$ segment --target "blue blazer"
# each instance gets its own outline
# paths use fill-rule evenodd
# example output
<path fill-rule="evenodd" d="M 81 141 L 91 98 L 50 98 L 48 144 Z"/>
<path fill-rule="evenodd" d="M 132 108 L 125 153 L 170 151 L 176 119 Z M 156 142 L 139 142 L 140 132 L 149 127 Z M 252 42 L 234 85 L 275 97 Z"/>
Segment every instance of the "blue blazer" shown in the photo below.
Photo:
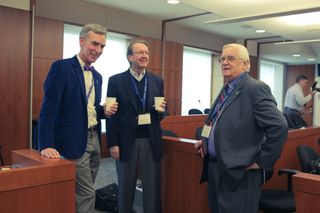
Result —
<path fill-rule="evenodd" d="M 69 159 L 73 159 L 80 158 L 84 153 L 87 143 L 88 121 L 85 85 L 83 72 L 79 62 L 76 56 L 72 58 L 55 61 L 52 65 L 44 84 L 44 96 L 40 113 L 39 122 L 39 146 L 40 150 L 50 147 L 57 149 L 61 155 Z M 103 108 L 100 104 L 101 96 L 102 76 L 96 71 L 93 72 L 95 95 L 95 106 L 97 114 L 99 138 L 101 142 L 101 125 L 100 118 L 104 118 Z"/>
<path fill-rule="evenodd" d="M 124 72 L 110 77 L 108 85 L 107 96 L 110 97 L 116 97 L 119 104 L 118 111 L 107 122 L 107 147 L 120 146 L 120 160 L 126 161 L 133 147 L 136 136 L 136 130 L 138 126 L 138 113 L 139 115 L 137 99 L 134 88 L 132 85 L 131 75 L 129 70 Z M 155 160 L 161 160 L 163 153 L 163 148 L 160 123 L 163 114 L 159 114 L 154 108 L 154 97 L 160 96 L 163 97 L 163 82 L 161 78 L 147 71 L 148 85 L 147 91 L 148 97 L 147 112 L 150 112 L 151 116 L 151 123 L 148 127 L 152 152 L 153 156 Z"/>

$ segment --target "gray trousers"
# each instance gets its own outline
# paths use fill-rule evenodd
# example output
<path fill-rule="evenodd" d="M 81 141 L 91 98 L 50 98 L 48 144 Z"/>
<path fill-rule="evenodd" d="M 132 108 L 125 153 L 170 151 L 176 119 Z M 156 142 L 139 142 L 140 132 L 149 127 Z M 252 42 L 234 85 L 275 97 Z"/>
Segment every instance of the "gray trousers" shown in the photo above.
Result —
<path fill-rule="evenodd" d="M 161 207 L 160 186 L 160 161 L 155 161 L 152 155 L 151 147 L 150 146 L 150 142 L 148 138 L 140 138 L 135 140 L 135 144 L 133 149 L 131 155 L 127 161 L 118 161 L 117 164 L 118 181 L 119 185 L 118 190 L 118 213 L 131 213 L 133 205 L 136 184 L 137 178 L 137 170 L 139 164 L 140 170 L 143 192 L 143 208 L 145 213 L 162 213 Z"/>
<path fill-rule="evenodd" d="M 94 212 L 95 206 L 95 194 L 94 183 L 98 170 L 100 162 L 100 145 L 98 137 L 98 133 L 96 129 L 95 131 L 88 131 L 87 147 L 82 157 L 73 161 L 76 163 L 76 213 L 89 213 Z"/>
<path fill-rule="evenodd" d="M 261 176 L 261 170 L 247 170 L 241 182 L 236 188 L 232 188 L 223 176 L 217 162 L 211 161 L 209 159 L 208 170 L 208 196 L 210 208 L 212 213 L 258 213 L 258 205 L 261 192 L 261 185 L 262 181 Z"/>

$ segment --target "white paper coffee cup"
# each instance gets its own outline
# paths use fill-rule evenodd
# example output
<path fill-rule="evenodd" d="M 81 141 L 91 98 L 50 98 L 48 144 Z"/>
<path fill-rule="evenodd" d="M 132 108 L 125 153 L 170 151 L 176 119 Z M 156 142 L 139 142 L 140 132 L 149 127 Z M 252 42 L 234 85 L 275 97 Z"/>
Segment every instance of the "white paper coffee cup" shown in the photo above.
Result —
<path fill-rule="evenodd" d="M 105 101 L 106 109 L 109 110 L 112 105 L 116 102 L 116 97 L 106 97 Z"/>
<path fill-rule="evenodd" d="M 164 97 L 154 97 L 155 105 L 155 109 L 159 111 L 164 111 L 164 109 L 165 108 L 161 107 L 162 102 L 164 101 Z"/>

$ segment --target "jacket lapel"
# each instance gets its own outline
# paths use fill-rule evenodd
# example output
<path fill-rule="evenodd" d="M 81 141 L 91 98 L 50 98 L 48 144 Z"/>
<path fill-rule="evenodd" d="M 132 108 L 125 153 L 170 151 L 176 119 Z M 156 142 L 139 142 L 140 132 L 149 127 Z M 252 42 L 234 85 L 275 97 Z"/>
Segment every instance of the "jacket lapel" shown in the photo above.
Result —
<path fill-rule="evenodd" d="M 78 80 L 80 83 L 81 93 L 84 101 L 86 102 L 86 94 L 84 78 L 83 72 L 81 67 L 80 66 L 79 62 L 76 56 L 75 55 L 72 59 L 73 72 L 74 70 L 76 77 L 77 75 Z"/>
<path fill-rule="evenodd" d="M 125 89 L 126 90 L 131 103 L 136 112 L 139 113 L 137 103 L 136 95 L 133 88 L 132 83 L 131 76 L 129 68 L 124 74 L 122 77 L 122 84 Z"/>

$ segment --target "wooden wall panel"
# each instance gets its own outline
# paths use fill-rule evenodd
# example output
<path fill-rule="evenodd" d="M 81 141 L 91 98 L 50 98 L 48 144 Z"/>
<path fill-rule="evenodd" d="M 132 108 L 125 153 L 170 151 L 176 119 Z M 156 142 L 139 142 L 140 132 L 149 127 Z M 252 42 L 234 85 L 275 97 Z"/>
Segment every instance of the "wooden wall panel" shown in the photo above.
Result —
<path fill-rule="evenodd" d="M 307 76 L 309 80 L 308 81 L 308 85 L 307 87 L 303 89 L 304 95 L 308 95 L 310 92 L 310 88 L 314 81 L 315 77 L 315 65 L 288 65 L 287 68 L 286 77 L 287 81 L 285 82 L 284 82 L 286 90 L 290 87 L 295 84 L 296 77 L 299 75 L 303 74 Z M 305 110 L 305 114 L 304 118 L 309 126 L 312 126 L 313 122 L 313 115 L 309 110 Z M 312 107 L 313 103 L 312 99 L 311 101 L 307 103 L 307 108 L 308 108 Z"/>
<path fill-rule="evenodd" d="M 250 56 L 250 73 L 249 71 L 250 76 L 254 78 L 254 79 L 258 79 L 258 58 L 254 56 Z"/>
<path fill-rule="evenodd" d="M 35 21 L 34 52 L 34 70 L 33 81 L 33 102 L 32 119 L 38 119 L 42 101 L 43 95 L 43 84 L 48 72 L 51 65 L 54 60 L 62 59 L 63 55 L 63 41 L 64 23 L 60 21 L 53 20 L 40 17 L 36 17 Z"/>
<path fill-rule="evenodd" d="M 165 45 L 164 69 L 165 92 L 165 96 L 167 97 L 168 107 L 168 113 L 171 115 L 180 115 L 181 113 L 182 90 L 182 69 L 183 49 L 183 45 L 178 43 L 170 42 L 167 41 Z"/>
<path fill-rule="evenodd" d="M 2 38 L 0 42 L 1 49 L 0 54 L 0 94 L 1 98 L 0 113 L 0 133 L 2 149 L 2 153 L 5 164 L 10 164 L 11 160 L 11 150 L 22 148 L 27 148 L 29 144 L 29 96 L 30 60 L 30 19 L 30 12 L 6 7 L 0 6 L 0 25 L 3 29 L 1 32 Z"/>

